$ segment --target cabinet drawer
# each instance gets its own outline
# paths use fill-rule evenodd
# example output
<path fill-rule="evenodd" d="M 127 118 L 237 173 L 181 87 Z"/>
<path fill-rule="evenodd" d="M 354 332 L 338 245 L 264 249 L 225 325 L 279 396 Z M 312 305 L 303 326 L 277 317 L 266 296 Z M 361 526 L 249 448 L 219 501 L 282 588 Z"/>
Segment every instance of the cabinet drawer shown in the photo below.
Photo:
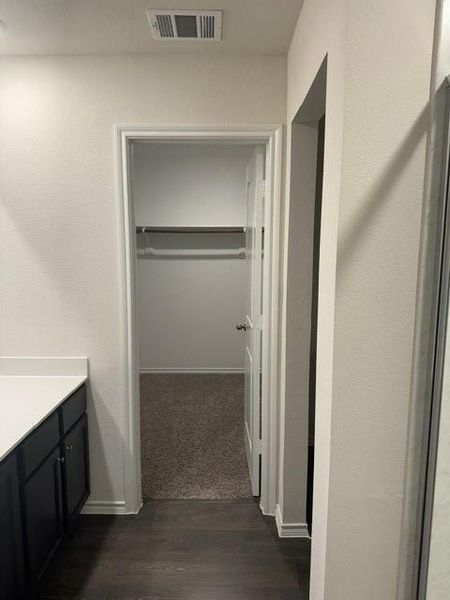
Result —
<path fill-rule="evenodd" d="M 86 386 L 82 385 L 79 389 L 74 392 L 64 403 L 61 408 L 61 413 L 62 433 L 65 434 L 86 411 Z"/>
<path fill-rule="evenodd" d="M 21 446 L 22 461 L 25 479 L 34 471 L 45 458 L 58 444 L 60 438 L 58 414 L 55 412 L 42 423 L 36 430 L 31 433 Z"/>

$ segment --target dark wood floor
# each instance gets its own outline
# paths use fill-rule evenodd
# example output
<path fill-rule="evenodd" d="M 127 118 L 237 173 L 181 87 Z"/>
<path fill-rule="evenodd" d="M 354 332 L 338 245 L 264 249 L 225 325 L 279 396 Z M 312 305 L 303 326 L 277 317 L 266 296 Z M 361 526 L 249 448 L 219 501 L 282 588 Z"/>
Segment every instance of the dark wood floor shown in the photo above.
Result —
<path fill-rule="evenodd" d="M 40 600 L 284 600 L 306 600 L 308 596 L 308 580 L 310 545 L 308 540 L 278 539 L 272 518 L 264 518 L 254 500 L 229 501 L 179 500 L 175 501 L 156 501 L 145 505 L 139 515 L 120 517 L 98 516 L 82 516 L 75 533 L 57 553 L 43 582 Z"/>

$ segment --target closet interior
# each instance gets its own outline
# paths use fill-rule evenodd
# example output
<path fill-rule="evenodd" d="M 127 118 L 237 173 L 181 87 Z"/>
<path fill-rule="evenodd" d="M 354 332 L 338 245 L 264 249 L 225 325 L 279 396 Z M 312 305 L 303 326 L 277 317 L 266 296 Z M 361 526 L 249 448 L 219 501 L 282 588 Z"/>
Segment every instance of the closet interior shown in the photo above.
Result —
<path fill-rule="evenodd" d="M 137 325 L 139 344 L 142 493 L 144 500 L 161 499 L 231 499 L 251 497 L 257 488 L 250 482 L 251 470 L 249 463 L 249 426 L 245 424 L 245 411 L 253 412 L 250 396 L 254 395 L 246 350 L 246 318 L 252 298 L 252 271 L 255 237 L 251 223 L 254 216 L 249 168 L 256 154 L 263 158 L 264 148 L 242 143 L 138 141 L 132 147 L 132 191 L 136 238 L 137 268 Z"/>

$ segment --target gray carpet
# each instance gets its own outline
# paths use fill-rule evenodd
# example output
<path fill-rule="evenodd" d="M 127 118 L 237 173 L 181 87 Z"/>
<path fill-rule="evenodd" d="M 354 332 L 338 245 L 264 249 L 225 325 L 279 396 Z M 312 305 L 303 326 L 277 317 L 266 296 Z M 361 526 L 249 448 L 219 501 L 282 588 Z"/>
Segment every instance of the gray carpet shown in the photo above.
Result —
<path fill-rule="evenodd" d="M 251 493 L 244 444 L 243 405 L 244 399 L 244 376 L 239 374 L 143 374 L 140 378 L 142 475 L 143 495 L 145 499 L 233 499 L 250 497 Z"/>

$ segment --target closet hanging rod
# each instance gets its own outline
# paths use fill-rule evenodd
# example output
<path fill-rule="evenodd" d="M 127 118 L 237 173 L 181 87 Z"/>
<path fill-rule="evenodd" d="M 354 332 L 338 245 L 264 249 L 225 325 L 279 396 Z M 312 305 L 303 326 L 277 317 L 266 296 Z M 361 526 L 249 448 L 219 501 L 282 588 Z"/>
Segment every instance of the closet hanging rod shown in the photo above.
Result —
<path fill-rule="evenodd" d="M 196 257 L 205 258 L 225 258 L 229 257 L 246 258 L 246 248 L 229 249 L 225 250 L 219 249 L 163 249 L 147 248 L 143 250 L 138 250 L 138 256 L 153 258 L 175 258 L 179 257 L 192 258 Z"/>
<path fill-rule="evenodd" d="M 146 226 L 138 225 L 136 228 L 136 233 L 245 233 L 245 227 L 242 226 L 238 227 L 223 227 L 219 226 L 215 227 L 168 227 Z"/>

